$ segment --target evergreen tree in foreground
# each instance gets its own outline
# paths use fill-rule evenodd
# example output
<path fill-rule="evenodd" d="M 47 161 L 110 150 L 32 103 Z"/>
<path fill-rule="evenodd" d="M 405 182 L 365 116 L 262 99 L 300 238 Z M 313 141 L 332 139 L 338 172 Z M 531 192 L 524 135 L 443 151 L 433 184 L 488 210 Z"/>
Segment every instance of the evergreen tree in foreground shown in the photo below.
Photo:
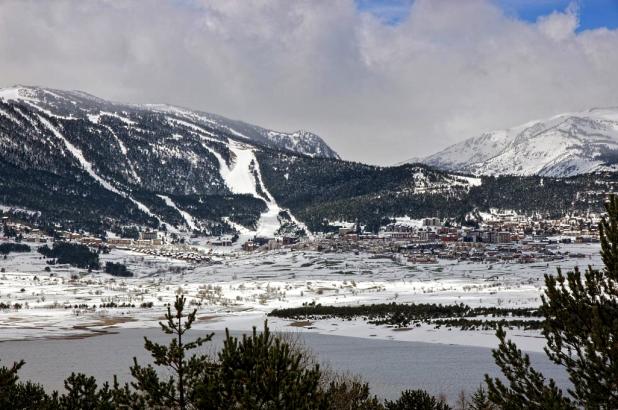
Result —
<path fill-rule="evenodd" d="M 185 315 L 184 311 L 186 299 L 183 295 L 176 297 L 173 314 L 169 305 L 165 317 L 167 321 L 159 323 L 163 332 L 174 337 L 168 346 L 153 342 L 145 337 L 145 347 L 152 355 L 155 365 L 167 367 L 171 374 L 168 379 L 162 380 L 153 366 L 149 365 L 145 367 L 140 366 L 134 357 L 134 364 L 130 370 L 135 381 L 130 384 L 136 393 L 127 395 L 133 403 L 133 406 L 161 407 L 179 409 L 193 408 L 196 400 L 196 388 L 203 374 L 213 367 L 211 361 L 207 355 L 192 355 L 187 359 L 186 354 L 212 339 L 213 334 L 190 341 L 182 340 L 186 333 L 190 329 L 196 317 L 197 309 Z"/>
<path fill-rule="evenodd" d="M 240 339 L 230 336 L 227 330 L 223 348 L 218 355 L 218 361 L 214 372 L 204 373 L 205 378 L 199 388 L 197 408 L 226 409 L 230 408 L 249 409 L 283 409 L 296 410 L 325 409 L 329 408 L 326 394 L 320 387 L 321 373 L 318 365 L 308 365 L 304 363 L 303 356 L 280 338 L 272 335 L 266 325 L 260 334 L 254 327 L 252 335 L 245 335 Z"/>
<path fill-rule="evenodd" d="M 542 298 L 542 312 L 545 318 L 543 334 L 547 340 L 546 354 L 555 363 L 564 367 L 572 384 L 567 396 L 558 388 L 553 380 L 547 380 L 531 367 L 528 356 L 523 354 L 512 341 L 507 341 L 505 332 L 500 328 L 497 333 L 500 343 L 493 356 L 509 383 L 486 376 L 489 399 L 503 409 L 565 409 L 574 408 L 601 409 L 618 409 L 618 199 L 612 195 L 605 207 L 608 214 L 599 225 L 601 244 L 601 255 L 605 266 L 601 271 L 590 267 L 582 274 L 578 268 L 564 275 L 559 269 L 557 276 L 545 275 L 546 291 Z"/>
<path fill-rule="evenodd" d="M 173 337 L 167 346 L 145 339 L 145 348 L 152 354 L 154 365 L 140 366 L 135 359 L 131 371 L 134 380 L 121 386 L 115 379 L 112 385 L 105 383 L 99 387 L 95 378 L 80 374 L 73 374 L 65 380 L 65 392 L 48 394 L 40 384 L 19 381 L 18 372 L 24 361 L 16 362 L 10 367 L 0 366 L 0 409 L 64 410 L 161 409 L 179 410 L 190 409 L 228 410 L 232 409 L 307 410 L 450 410 L 444 401 L 435 398 L 421 390 L 408 390 L 396 401 L 383 403 L 370 393 L 368 384 L 357 381 L 338 377 L 330 382 L 307 352 L 285 341 L 281 336 L 273 335 L 265 324 L 263 331 L 236 338 L 227 332 L 223 347 L 215 359 L 206 355 L 188 355 L 189 351 L 212 339 L 212 334 L 187 342 L 187 333 L 195 320 L 197 311 L 185 314 L 185 296 L 177 296 L 173 309 L 169 307 L 166 316 L 167 322 L 160 323 L 162 330 Z M 157 367 L 162 367 L 167 371 L 159 373 Z"/>
<path fill-rule="evenodd" d="M 395 401 L 385 401 L 385 410 L 451 410 L 450 406 L 442 400 L 432 396 L 423 390 L 407 390 L 402 392 L 400 398 Z"/>

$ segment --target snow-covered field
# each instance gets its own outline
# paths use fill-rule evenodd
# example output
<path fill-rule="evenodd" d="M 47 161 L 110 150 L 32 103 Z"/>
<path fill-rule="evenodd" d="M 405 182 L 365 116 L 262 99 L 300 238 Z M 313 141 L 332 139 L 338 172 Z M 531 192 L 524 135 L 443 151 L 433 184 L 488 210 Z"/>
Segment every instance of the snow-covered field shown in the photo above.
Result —
<path fill-rule="evenodd" d="M 184 293 L 192 305 L 198 308 L 198 328 L 217 330 L 250 330 L 252 326 L 262 326 L 268 312 L 275 308 L 300 306 L 304 303 L 338 304 L 345 305 L 394 302 L 437 303 L 447 304 L 463 303 L 473 306 L 534 307 L 539 306 L 544 273 L 555 273 L 557 265 L 567 270 L 575 266 L 601 266 L 598 245 L 563 245 L 563 250 L 587 254 L 585 259 L 569 259 L 558 262 L 531 264 L 495 264 L 442 261 L 438 264 L 416 265 L 399 264 L 389 259 L 377 259 L 368 254 L 333 253 L 281 250 L 264 253 L 237 253 L 219 256 L 219 264 L 202 265 L 116 249 L 100 258 L 103 265 L 107 261 L 123 262 L 137 276 L 133 278 L 115 278 L 109 275 L 66 266 L 51 266 L 51 273 L 45 271 L 46 261 L 35 251 L 37 244 L 31 244 L 34 251 L 24 254 L 12 253 L 0 261 L 0 302 L 12 305 L 21 303 L 22 309 L 7 309 L 0 312 L 1 340 L 46 337 L 63 337 L 94 334 L 120 327 L 155 327 L 164 314 L 166 303 L 172 301 L 177 293 Z M 399 340 L 485 346 L 494 346 L 496 341 L 493 332 L 435 329 L 431 326 L 399 331 L 358 321 L 321 320 L 302 327 L 292 321 L 269 317 L 269 326 L 277 330 L 317 332 L 327 334 Z M 512 331 L 513 338 L 526 350 L 540 351 L 544 342 L 536 332 Z M 136 307 L 100 308 L 101 304 L 132 305 Z M 151 301 L 153 308 L 140 306 Z"/>

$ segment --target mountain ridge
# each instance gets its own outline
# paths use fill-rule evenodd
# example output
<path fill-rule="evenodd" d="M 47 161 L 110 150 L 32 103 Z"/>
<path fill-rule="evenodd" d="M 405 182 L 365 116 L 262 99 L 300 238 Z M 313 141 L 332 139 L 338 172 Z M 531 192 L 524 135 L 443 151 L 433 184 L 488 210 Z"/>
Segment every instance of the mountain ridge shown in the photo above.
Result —
<path fill-rule="evenodd" d="M 23 219 L 37 227 L 84 231 L 106 236 L 109 232 L 120 235 L 126 230 L 157 229 L 179 235 L 217 236 L 226 233 L 245 238 L 330 231 L 336 221 L 356 221 L 374 231 L 394 217 L 403 216 L 418 218 L 436 215 L 458 219 L 477 209 L 508 208 L 523 212 L 555 212 L 596 210 L 606 192 L 616 191 L 618 174 L 572 179 L 553 179 L 538 177 L 475 177 L 467 173 L 440 170 L 426 164 L 408 164 L 391 167 L 376 166 L 327 157 L 298 153 L 277 141 L 285 136 L 264 135 L 259 128 L 247 131 L 190 110 L 161 105 L 151 108 L 112 103 L 83 93 L 36 88 L 4 89 L 0 94 L 0 210 L 16 209 Z M 247 136 L 242 131 L 259 133 Z"/>
<path fill-rule="evenodd" d="M 28 94 L 36 93 L 37 90 L 49 93 L 54 93 L 64 98 L 68 95 L 83 100 L 90 100 L 104 106 L 120 108 L 124 107 L 135 109 L 153 110 L 178 114 L 189 117 L 195 120 L 206 122 L 226 130 L 238 137 L 243 138 L 253 143 L 264 145 L 270 148 L 284 149 L 301 154 L 312 156 L 317 156 L 340 159 L 340 156 L 319 136 L 309 131 L 301 130 L 290 132 L 276 131 L 242 121 L 228 118 L 221 115 L 170 104 L 138 104 L 110 101 L 80 90 L 61 90 L 37 86 L 16 85 L 0 89 L 0 98 L 9 99 L 29 99 Z M 242 129 L 243 133 L 236 128 Z"/>
<path fill-rule="evenodd" d="M 517 175 L 524 176 L 535 175 L 555 177 L 565 177 L 598 171 L 614 171 L 618 169 L 618 107 L 594 108 L 585 111 L 561 114 L 542 120 L 535 120 L 507 129 L 487 132 L 450 146 L 436 153 L 423 158 L 421 162 L 444 170 L 464 172 L 479 175 Z"/>
<path fill-rule="evenodd" d="M 327 145 L 312 144 L 316 135 L 302 132 L 286 134 L 208 114 L 168 105 L 133 105 L 110 102 L 82 92 L 29 87 L 19 87 L 0 90 L 0 205 L 40 211 L 39 218 L 49 223 L 61 223 L 76 229 L 118 231 L 121 227 L 134 224 L 166 229 L 176 232 L 196 232 L 212 235 L 228 232 L 251 237 L 303 231 L 310 235 L 310 229 L 294 215 L 304 210 L 304 203 L 316 204 L 334 199 L 375 193 L 389 189 L 407 195 L 462 193 L 481 182 L 475 179 L 435 171 L 425 166 L 405 166 L 393 169 L 342 161 Z"/>
<path fill-rule="evenodd" d="M 280 214 L 286 211 L 279 207 L 262 182 L 255 151 L 266 148 L 281 150 L 299 155 L 340 157 L 315 134 L 288 134 L 241 123 L 251 134 L 236 132 L 234 121 L 222 117 L 170 106 L 154 109 L 145 106 L 110 102 L 83 92 L 19 86 L 0 90 L 0 157 L 1 161 L 0 203 L 56 213 L 60 220 L 71 222 L 71 205 L 78 202 L 82 206 L 72 214 L 86 213 L 90 225 L 97 224 L 97 218 L 130 222 L 153 226 L 166 226 L 173 230 L 180 226 L 210 234 L 228 231 L 271 235 L 289 222 L 301 230 L 305 226 L 287 211 L 284 222 Z M 193 216 L 180 206 L 193 210 Z"/>

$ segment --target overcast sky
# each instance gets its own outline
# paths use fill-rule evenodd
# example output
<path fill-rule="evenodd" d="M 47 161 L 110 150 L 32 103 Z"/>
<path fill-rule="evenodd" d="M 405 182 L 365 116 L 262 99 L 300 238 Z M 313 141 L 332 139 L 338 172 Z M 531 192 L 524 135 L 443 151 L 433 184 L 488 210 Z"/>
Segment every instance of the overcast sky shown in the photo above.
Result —
<path fill-rule="evenodd" d="M 109 99 L 125 102 L 170 103 L 212 112 L 279 130 L 305 129 L 318 133 L 345 159 L 388 165 L 434 152 L 451 144 L 489 130 L 506 127 L 564 112 L 618 104 L 618 0 L 568 2 L 560 0 L 246 0 L 68 1 L 0 0 L 0 86 L 23 84 L 82 90 Z"/>

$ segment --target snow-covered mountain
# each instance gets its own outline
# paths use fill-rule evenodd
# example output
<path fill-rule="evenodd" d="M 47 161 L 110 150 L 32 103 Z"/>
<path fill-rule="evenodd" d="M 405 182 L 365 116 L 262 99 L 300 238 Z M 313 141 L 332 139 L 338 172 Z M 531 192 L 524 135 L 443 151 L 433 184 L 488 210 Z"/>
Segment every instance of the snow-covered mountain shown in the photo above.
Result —
<path fill-rule="evenodd" d="M 338 154 L 326 144 L 322 138 L 311 132 L 300 130 L 293 132 L 282 132 L 267 129 L 240 121 L 226 118 L 219 115 L 202 112 L 169 105 L 152 104 L 132 106 L 182 117 L 192 122 L 205 125 L 224 133 L 271 148 L 286 150 L 313 157 L 340 158 Z"/>
<path fill-rule="evenodd" d="M 599 171 L 612 171 L 618 169 L 618 108 L 604 108 L 575 113 L 561 114 L 545 120 L 534 121 L 513 128 L 485 133 L 449 147 L 419 161 L 444 170 L 464 172 L 480 175 L 534 175 L 562 177 Z"/>
<path fill-rule="evenodd" d="M 180 118 L 198 125 L 204 125 L 218 131 L 222 134 L 233 136 L 251 143 L 259 144 L 270 148 L 287 150 L 304 155 L 328 158 L 339 158 L 338 154 L 326 144 L 322 138 L 310 132 L 301 130 L 290 132 L 275 131 L 218 115 L 171 105 L 159 104 L 126 104 L 110 102 L 80 91 L 69 91 L 27 86 L 16 86 L 0 90 L 0 99 L 8 100 L 15 99 L 36 102 L 38 106 L 52 111 L 64 108 L 67 112 L 78 106 L 80 113 L 96 117 L 98 112 L 104 113 L 125 111 L 132 112 L 146 111 L 163 113 L 175 118 Z M 73 106 L 66 106 L 67 102 Z"/>
<path fill-rule="evenodd" d="M 134 105 L 113 103 L 79 91 L 65 91 L 34 87 L 17 86 L 0 90 L 0 205 L 16 206 L 53 213 L 50 220 L 79 221 L 81 225 L 105 223 L 99 221 L 134 222 L 154 226 L 180 227 L 211 233 L 233 230 L 250 234 L 272 235 L 284 225 L 303 226 L 292 214 L 279 206 L 261 179 L 261 168 L 255 152 L 286 152 L 291 154 L 338 159 L 338 155 L 317 135 L 301 131 L 290 133 L 277 132 L 215 115 L 166 105 Z"/>
<path fill-rule="evenodd" d="M 166 229 L 172 233 L 193 232 L 216 235 L 227 233 L 264 236 L 322 229 L 325 220 L 359 220 L 376 226 L 392 215 L 431 215 L 448 205 L 453 214 L 462 206 L 467 207 L 465 197 L 481 186 L 481 179 L 439 171 L 423 165 L 407 165 L 396 167 L 379 167 L 341 160 L 319 137 L 307 132 L 281 133 L 213 115 L 166 105 L 132 105 L 113 103 L 81 92 L 29 87 L 14 87 L 0 91 L 0 209 L 19 209 L 29 211 L 21 217 L 39 226 L 112 233 L 134 232 L 136 227 Z"/>

